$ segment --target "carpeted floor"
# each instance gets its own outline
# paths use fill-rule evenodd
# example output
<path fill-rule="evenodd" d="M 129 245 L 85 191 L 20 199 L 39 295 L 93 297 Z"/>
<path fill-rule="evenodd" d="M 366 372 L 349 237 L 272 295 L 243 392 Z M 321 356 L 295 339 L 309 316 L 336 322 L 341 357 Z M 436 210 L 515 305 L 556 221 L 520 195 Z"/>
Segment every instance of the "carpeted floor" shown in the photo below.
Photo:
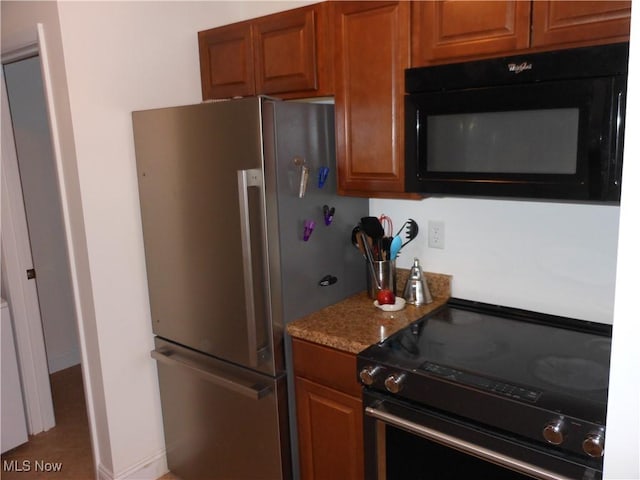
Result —
<path fill-rule="evenodd" d="M 3 480 L 89 480 L 94 478 L 94 471 L 80 364 L 50 375 L 56 423 L 55 427 L 47 431 L 30 437 L 28 442 L 2 455 L 2 469 L 1 476 Z"/>
<path fill-rule="evenodd" d="M 4 480 L 93 480 L 95 477 L 83 386 L 81 367 L 78 365 L 50 375 L 56 426 L 48 431 L 30 437 L 27 443 L 2 454 L 0 476 Z M 169 473 L 157 480 L 181 480 Z"/>

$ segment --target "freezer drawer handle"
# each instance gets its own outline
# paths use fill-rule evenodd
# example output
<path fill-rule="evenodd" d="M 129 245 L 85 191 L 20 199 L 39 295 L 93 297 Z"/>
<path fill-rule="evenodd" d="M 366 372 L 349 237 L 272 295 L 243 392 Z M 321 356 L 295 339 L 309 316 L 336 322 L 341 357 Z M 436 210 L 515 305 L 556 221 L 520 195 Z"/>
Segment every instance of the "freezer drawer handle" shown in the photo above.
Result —
<path fill-rule="evenodd" d="M 189 359 L 169 350 L 165 351 L 153 350 L 151 353 L 151 357 L 170 366 L 185 368 L 212 383 L 240 394 L 254 400 L 259 400 L 268 395 L 271 391 L 271 387 L 268 385 L 240 383 L 236 380 L 217 375 L 201 368 L 196 363 Z"/>

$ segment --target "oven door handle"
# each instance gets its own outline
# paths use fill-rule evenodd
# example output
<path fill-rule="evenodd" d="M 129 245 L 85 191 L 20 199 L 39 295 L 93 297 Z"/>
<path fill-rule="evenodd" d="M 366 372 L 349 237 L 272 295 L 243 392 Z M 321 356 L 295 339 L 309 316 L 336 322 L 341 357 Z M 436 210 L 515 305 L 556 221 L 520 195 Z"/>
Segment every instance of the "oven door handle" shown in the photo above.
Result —
<path fill-rule="evenodd" d="M 407 420 L 384 411 L 371 407 L 365 407 L 365 414 L 385 423 L 415 434 L 427 439 L 488 461 L 508 468 L 515 471 L 530 475 L 543 480 L 572 480 L 569 478 L 555 473 L 531 464 L 512 458 L 441 432 Z"/>

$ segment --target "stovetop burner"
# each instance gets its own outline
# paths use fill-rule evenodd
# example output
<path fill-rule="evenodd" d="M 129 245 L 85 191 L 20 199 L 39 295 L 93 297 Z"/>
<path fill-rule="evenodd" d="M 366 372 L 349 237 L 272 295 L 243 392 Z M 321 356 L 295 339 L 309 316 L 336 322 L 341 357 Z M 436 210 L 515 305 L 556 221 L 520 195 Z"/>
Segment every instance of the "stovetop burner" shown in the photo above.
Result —
<path fill-rule="evenodd" d="M 608 386 L 611 326 L 458 299 L 451 299 L 448 304 L 417 321 L 378 344 L 368 348 L 358 355 L 358 367 L 363 384 L 399 398 L 480 421 L 544 443 L 541 432 L 556 423 L 569 424 L 574 431 L 560 447 L 584 455 L 582 441 L 593 432 L 604 432 Z"/>
<path fill-rule="evenodd" d="M 533 370 L 533 375 L 537 378 L 547 383 L 552 387 L 575 391 L 590 392 L 594 391 L 601 392 L 606 391 L 608 384 L 608 369 L 604 366 L 596 361 L 579 357 L 563 357 L 550 355 L 534 361 Z"/>
<path fill-rule="evenodd" d="M 446 308 L 439 310 L 392 336 L 379 347 L 386 351 L 388 361 L 413 366 L 427 362 L 489 377 L 501 381 L 561 395 L 583 397 L 587 395 L 591 401 L 606 403 L 610 350 L 610 339 L 605 336 L 608 327 L 538 314 L 526 319 L 509 317 L 507 309 L 502 308 L 498 311 L 486 309 L 480 312 L 466 310 L 467 304 L 457 304 L 454 300 Z M 558 323 L 567 320 L 567 324 Z"/>

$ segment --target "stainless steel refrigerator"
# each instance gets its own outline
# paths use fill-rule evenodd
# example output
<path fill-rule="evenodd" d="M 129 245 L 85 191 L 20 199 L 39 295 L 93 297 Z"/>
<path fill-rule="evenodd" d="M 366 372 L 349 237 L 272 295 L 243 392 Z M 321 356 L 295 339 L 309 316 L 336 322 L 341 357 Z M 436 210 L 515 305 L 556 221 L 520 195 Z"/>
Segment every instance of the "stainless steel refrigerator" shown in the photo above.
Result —
<path fill-rule="evenodd" d="M 351 229 L 368 211 L 368 200 L 337 196 L 333 106 L 254 97 L 228 101 L 133 112 L 133 125 L 152 324 L 156 339 L 152 357 L 157 360 L 168 464 L 171 471 L 185 480 L 225 479 L 232 480 L 291 478 L 297 476 L 290 343 L 285 332 L 286 323 L 364 289 L 366 276 L 363 259 L 351 244 Z"/>

